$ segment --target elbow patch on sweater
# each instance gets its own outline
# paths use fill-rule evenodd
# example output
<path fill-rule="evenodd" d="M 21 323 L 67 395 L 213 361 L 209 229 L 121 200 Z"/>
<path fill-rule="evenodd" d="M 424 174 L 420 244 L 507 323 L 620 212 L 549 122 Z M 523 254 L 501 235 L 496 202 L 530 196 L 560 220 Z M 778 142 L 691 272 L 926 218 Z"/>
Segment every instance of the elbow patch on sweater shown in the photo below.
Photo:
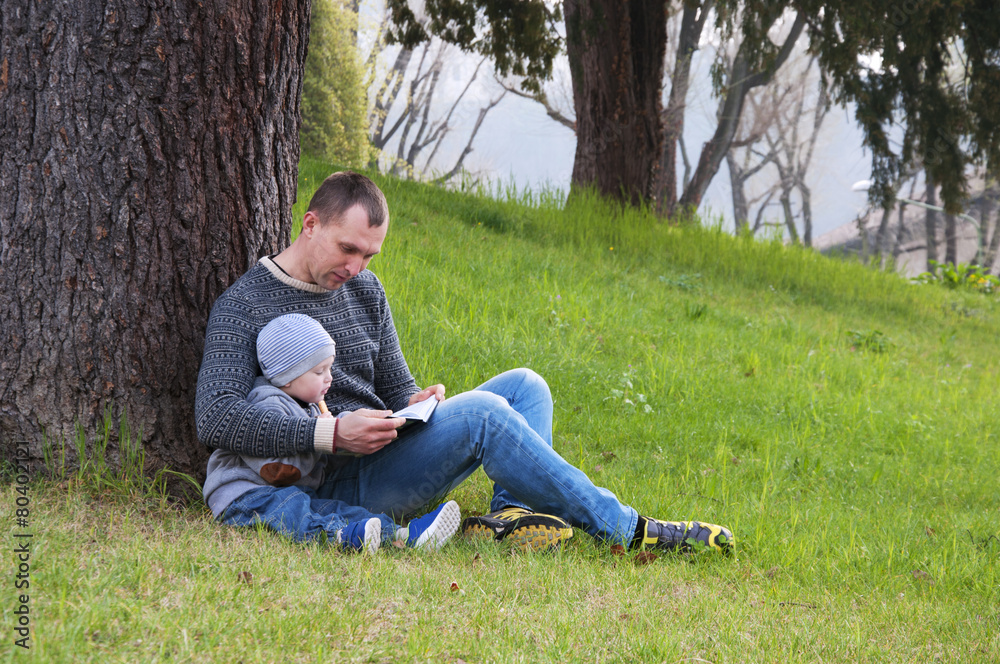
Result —
<path fill-rule="evenodd" d="M 260 470 L 260 476 L 272 486 L 283 487 L 292 485 L 301 478 L 301 473 L 299 469 L 294 466 L 277 462 L 272 462 L 262 466 Z"/>

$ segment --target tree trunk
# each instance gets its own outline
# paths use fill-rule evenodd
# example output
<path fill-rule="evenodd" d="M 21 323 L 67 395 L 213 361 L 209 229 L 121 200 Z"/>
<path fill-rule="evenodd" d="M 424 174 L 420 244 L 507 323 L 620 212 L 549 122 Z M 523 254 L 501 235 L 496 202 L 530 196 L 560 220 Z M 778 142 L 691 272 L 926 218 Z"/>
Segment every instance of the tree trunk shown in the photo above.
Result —
<path fill-rule="evenodd" d="M 709 12 L 714 4 L 713 0 L 706 0 L 702 3 L 685 3 L 679 35 L 668 103 L 662 119 L 664 138 L 664 143 L 661 161 L 654 187 L 659 213 L 668 215 L 673 212 L 677 201 L 677 150 L 683 138 L 687 95 L 690 82 L 690 73 L 694 53 L 698 48 L 702 32 Z M 739 229 L 740 216 L 735 223 Z"/>
<path fill-rule="evenodd" d="M 735 230 L 735 234 L 739 235 L 748 228 L 749 207 L 745 193 L 745 181 L 742 168 L 737 162 L 733 154 L 730 150 L 726 155 L 726 159 L 730 178 Z"/>
<path fill-rule="evenodd" d="M 982 208 L 981 221 L 981 226 L 984 237 L 983 244 L 985 248 L 983 259 L 983 264 L 984 272 L 989 273 L 993 270 L 996 263 L 996 259 L 1000 245 L 1000 218 L 991 214 L 995 206 L 995 202 L 984 197 Z M 991 227 L 992 229 L 988 239 L 985 238 Z"/>
<path fill-rule="evenodd" d="M 0 230 L 3 269 L 0 273 L 0 372 L 0 448 L 5 459 L 16 442 L 26 441 L 34 461 L 42 457 L 43 441 L 70 443 L 78 422 L 91 440 L 106 407 L 141 431 L 149 469 L 166 466 L 201 478 L 207 453 L 196 441 L 193 406 L 206 320 L 213 300 L 260 256 L 288 244 L 297 176 L 299 107 L 309 21 L 310 0 L 261 4 L 246 0 L 152 3 L 135 0 L 3 2 L 0 17 Z M 110 465 L 115 463 L 116 442 L 112 438 Z"/>
<path fill-rule="evenodd" d="M 937 211 L 930 209 L 925 209 L 926 258 L 927 262 L 927 271 L 933 271 L 932 261 L 937 262 L 938 257 L 937 240 Z M 936 186 L 929 172 L 925 171 L 926 191 L 926 203 L 929 205 L 937 205 L 935 190 Z"/>
<path fill-rule="evenodd" d="M 594 186 L 601 194 L 635 204 L 650 200 L 663 148 L 663 137 L 660 120 L 663 66 L 666 48 L 666 0 L 565 0 L 566 41 L 573 85 L 577 127 L 577 144 L 572 180 L 572 188 Z"/>
<path fill-rule="evenodd" d="M 726 89 L 717 114 L 718 125 L 712 138 L 704 144 L 695 173 L 677 204 L 683 208 L 698 208 L 725 155 L 728 151 L 738 128 L 747 94 L 755 87 L 768 84 L 776 72 L 786 61 L 806 24 L 806 18 L 804 12 L 798 12 L 783 45 L 765 68 L 757 71 L 750 66 L 747 43 L 742 44 L 727 75 Z M 774 11 L 765 19 L 770 26 L 781 16 L 782 11 Z"/>
<path fill-rule="evenodd" d="M 795 224 L 794 214 L 792 210 L 790 197 L 791 193 L 790 189 L 783 186 L 781 195 L 779 199 L 782 207 L 786 228 L 788 231 L 790 240 L 792 244 L 800 244 L 800 239 Z"/>
<path fill-rule="evenodd" d="M 797 186 L 800 193 L 801 198 L 803 225 L 803 244 L 807 247 L 812 247 L 812 237 L 813 229 L 811 209 L 811 189 L 804 183 L 804 172 L 802 172 L 802 179 Z"/>
<path fill-rule="evenodd" d="M 882 216 L 877 231 L 874 250 L 875 254 L 884 258 L 886 244 L 891 217 L 892 207 L 884 207 L 882 211 Z"/>
<path fill-rule="evenodd" d="M 950 214 L 945 214 L 945 262 L 958 265 L 957 248 L 957 234 L 958 230 L 955 216 Z"/>

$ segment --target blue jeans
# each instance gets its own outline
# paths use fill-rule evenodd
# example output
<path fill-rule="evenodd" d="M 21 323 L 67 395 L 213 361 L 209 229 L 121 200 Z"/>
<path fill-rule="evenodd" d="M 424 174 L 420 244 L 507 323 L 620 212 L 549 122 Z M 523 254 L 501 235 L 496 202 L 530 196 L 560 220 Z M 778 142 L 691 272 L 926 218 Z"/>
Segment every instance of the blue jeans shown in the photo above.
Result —
<path fill-rule="evenodd" d="M 390 541 L 398 527 L 387 514 L 374 514 L 364 509 L 336 500 L 319 498 L 312 489 L 293 486 L 283 487 L 264 486 L 243 494 L 227 507 L 219 521 L 234 526 L 251 526 L 259 523 L 299 541 L 319 541 L 325 536 L 330 543 L 336 543 L 336 534 L 350 522 L 362 521 L 375 517 L 381 520 L 383 540 Z"/>
<path fill-rule="evenodd" d="M 481 466 L 495 485 L 490 511 L 517 505 L 560 517 L 598 539 L 628 545 L 634 534 L 638 517 L 637 511 L 621 503 L 611 491 L 595 486 L 589 478 L 552 449 L 552 402 L 549 388 L 542 378 L 530 370 L 517 369 L 497 376 L 472 391 L 449 398 L 439 404 L 428 423 L 411 426 L 398 439 L 372 455 L 359 457 L 331 473 L 318 492 L 319 496 L 400 518 L 447 494 Z"/>

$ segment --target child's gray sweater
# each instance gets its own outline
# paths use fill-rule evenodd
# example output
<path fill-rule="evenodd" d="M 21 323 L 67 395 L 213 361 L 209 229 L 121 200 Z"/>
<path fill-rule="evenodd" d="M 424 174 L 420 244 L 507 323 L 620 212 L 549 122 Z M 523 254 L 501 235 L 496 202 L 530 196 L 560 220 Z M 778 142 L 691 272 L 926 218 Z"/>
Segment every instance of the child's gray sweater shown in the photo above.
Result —
<path fill-rule="evenodd" d="M 325 478 L 325 458 L 318 452 L 304 453 L 290 457 L 246 457 L 231 451 L 216 449 L 210 457 L 203 491 L 204 499 L 217 519 L 231 503 L 244 493 L 262 486 L 297 486 L 318 490 Z M 247 398 L 248 403 L 294 418 L 316 417 L 321 413 L 315 404 L 308 404 L 308 410 L 299 405 L 294 398 L 269 383 L 265 377 L 259 376 Z"/>

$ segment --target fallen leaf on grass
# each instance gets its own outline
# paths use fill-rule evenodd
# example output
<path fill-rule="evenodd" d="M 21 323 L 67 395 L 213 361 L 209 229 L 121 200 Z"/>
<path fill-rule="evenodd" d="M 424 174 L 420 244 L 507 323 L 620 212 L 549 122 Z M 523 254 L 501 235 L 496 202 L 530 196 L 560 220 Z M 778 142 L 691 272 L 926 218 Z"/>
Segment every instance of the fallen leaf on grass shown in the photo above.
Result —
<path fill-rule="evenodd" d="M 450 592 L 457 592 L 461 595 L 465 595 L 465 591 L 459 587 L 458 583 L 453 581 L 450 585 Z"/>
<path fill-rule="evenodd" d="M 642 551 L 637 554 L 634 558 L 635 564 L 640 565 L 644 565 L 649 564 L 656 560 L 659 557 L 657 555 L 651 552 L 647 551 Z"/>
<path fill-rule="evenodd" d="M 253 583 L 253 574 L 248 571 L 243 571 L 238 574 L 238 580 L 243 583 L 248 584 L 248 585 Z"/>
<path fill-rule="evenodd" d="M 656 554 L 648 551 L 639 551 L 632 559 L 633 562 L 638 565 L 645 565 L 654 561 L 660 557 Z M 628 553 L 627 549 L 621 545 L 617 544 L 611 546 L 611 553 L 616 556 L 626 557 Z"/>

